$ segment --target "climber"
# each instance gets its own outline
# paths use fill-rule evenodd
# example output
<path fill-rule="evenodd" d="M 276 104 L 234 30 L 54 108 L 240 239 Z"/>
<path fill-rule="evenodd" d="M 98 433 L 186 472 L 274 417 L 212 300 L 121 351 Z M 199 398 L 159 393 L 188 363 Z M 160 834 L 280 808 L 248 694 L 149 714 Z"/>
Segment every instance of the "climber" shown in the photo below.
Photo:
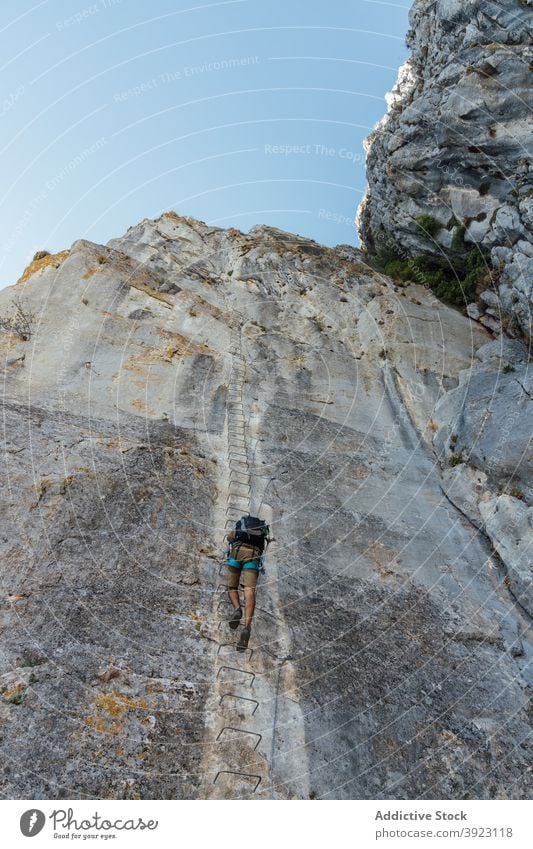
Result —
<path fill-rule="evenodd" d="M 265 548 L 269 541 L 269 528 L 263 520 L 247 515 L 237 521 L 235 529 L 229 532 L 226 537 L 230 545 L 227 554 L 228 578 L 228 590 L 229 598 L 234 610 L 229 621 L 229 625 L 232 630 L 236 630 L 241 622 L 242 616 L 242 610 L 239 589 L 241 578 L 244 586 L 244 622 L 237 647 L 238 651 L 244 652 L 248 646 L 255 607 L 256 588 L 259 574 L 263 569 L 263 561 Z"/>

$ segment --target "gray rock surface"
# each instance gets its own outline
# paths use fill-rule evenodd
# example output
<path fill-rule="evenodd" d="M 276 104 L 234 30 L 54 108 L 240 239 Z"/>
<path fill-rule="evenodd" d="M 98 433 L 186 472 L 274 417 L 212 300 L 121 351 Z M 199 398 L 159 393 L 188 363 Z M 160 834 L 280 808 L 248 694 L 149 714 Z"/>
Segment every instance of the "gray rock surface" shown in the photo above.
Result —
<path fill-rule="evenodd" d="M 368 190 L 359 212 L 362 241 L 373 252 L 382 244 L 396 245 L 404 256 L 450 251 L 454 234 L 464 227 L 465 248 L 476 246 L 489 252 L 499 280 L 495 288 L 497 317 L 530 337 L 533 269 L 533 186 L 531 117 L 533 104 L 531 81 L 532 44 L 531 35 L 533 13 L 530 2 L 470 0 L 415 0 L 410 14 L 411 26 L 407 40 L 412 52 L 389 99 L 390 110 L 368 140 Z M 415 223 L 420 215 L 430 216 L 442 225 L 434 235 L 425 234 Z"/>
<path fill-rule="evenodd" d="M 1 490 L 2 634 L 0 737 L 4 796 L 18 797 L 196 798 L 212 796 L 217 770 L 229 767 L 260 775 L 256 798 L 524 798 L 528 795 L 531 620 L 527 611 L 530 477 L 521 459 L 528 437 L 524 350 L 514 342 L 499 355 L 485 330 L 415 285 L 398 288 L 345 246 L 335 250 L 269 227 L 227 231 L 169 213 L 137 225 L 104 247 L 81 239 L 59 259 L 32 270 L 23 282 L 0 293 L 0 315 L 12 315 L 16 299 L 31 318 L 31 337 L 0 331 L 3 392 L 5 484 Z M 240 464 L 228 454 L 238 372 L 252 508 L 268 517 L 275 535 L 259 591 L 253 658 L 236 658 L 230 633 L 219 620 L 219 568 L 229 480 Z M 245 668 L 232 692 L 259 699 L 258 711 L 224 700 L 222 663 Z M 483 459 L 513 410 L 512 435 L 492 467 Z M 494 427 L 475 440 L 479 406 L 494 400 Z M 225 772 L 219 794 L 233 798 L 251 793 Z M 451 468 L 449 440 L 455 433 L 470 462 Z M 512 467 L 524 500 L 496 491 Z M 465 466 L 472 477 L 456 496 L 446 476 Z M 229 737 L 228 726 L 250 730 L 258 749 Z M 473 424 L 463 415 L 466 385 L 473 393 Z M 479 483 L 487 498 L 471 499 L 471 516 L 462 503 Z M 516 370 L 501 374 L 502 355 Z M 277 691 L 277 727 L 272 725 Z"/>
<path fill-rule="evenodd" d="M 533 455 L 531 441 L 533 430 L 533 386 L 527 351 L 518 340 L 508 340 L 503 337 L 479 348 L 471 368 L 459 375 L 459 386 L 449 391 L 437 404 L 434 418 L 439 428 L 434 438 L 434 444 L 444 466 L 442 488 L 454 504 L 478 527 L 484 529 L 507 567 L 509 586 L 519 601 L 533 617 L 533 584 L 532 580 L 533 532 L 530 506 L 533 502 Z"/>

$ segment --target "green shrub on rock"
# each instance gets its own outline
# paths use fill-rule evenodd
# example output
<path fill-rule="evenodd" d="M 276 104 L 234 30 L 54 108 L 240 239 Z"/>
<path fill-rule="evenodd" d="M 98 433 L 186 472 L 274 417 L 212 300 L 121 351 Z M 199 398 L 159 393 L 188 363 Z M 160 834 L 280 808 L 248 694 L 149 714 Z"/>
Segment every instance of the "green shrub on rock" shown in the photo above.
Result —
<path fill-rule="evenodd" d="M 452 239 L 452 250 L 458 251 L 462 249 L 464 245 L 464 241 L 467 229 L 466 225 L 462 224 L 463 225 L 455 226 Z"/>
<path fill-rule="evenodd" d="M 415 219 L 418 228 L 425 236 L 434 237 L 444 226 L 436 219 L 434 217 L 427 214 L 422 214 Z"/>
<path fill-rule="evenodd" d="M 396 259 L 386 263 L 384 270 L 387 275 L 395 279 L 405 281 L 411 280 L 413 275 L 409 261 Z"/>
<path fill-rule="evenodd" d="M 455 305 L 464 305 L 475 298 L 477 288 L 490 270 L 490 261 L 487 254 L 475 247 L 463 255 L 450 257 L 424 254 L 408 259 L 395 258 L 387 262 L 383 267 L 383 271 L 393 279 L 404 282 L 411 281 L 430 288 L 439 299 Z"/>
<path fill-rule="evenodd" d="M 451 454 L 453 455 L 449 458 L 448 463 L 450 467 L 455 467 L 465 462 L 463 458 L 462 454 Z"/>

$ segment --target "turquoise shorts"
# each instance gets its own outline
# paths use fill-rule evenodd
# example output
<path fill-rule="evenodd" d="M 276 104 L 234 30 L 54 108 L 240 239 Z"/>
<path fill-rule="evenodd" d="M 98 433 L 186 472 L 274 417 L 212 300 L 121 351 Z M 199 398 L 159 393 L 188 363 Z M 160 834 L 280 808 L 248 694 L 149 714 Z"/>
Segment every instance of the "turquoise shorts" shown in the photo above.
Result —
<path fill-rule="evenodd" d="M 238 562 L 238 561 L 231 557 L 228 557 L 227 562 L 228 567 L 238 569 L 251 569 L 259 572 L 259 567 L 257 561 L 250 561 L 243 563 Z"/>

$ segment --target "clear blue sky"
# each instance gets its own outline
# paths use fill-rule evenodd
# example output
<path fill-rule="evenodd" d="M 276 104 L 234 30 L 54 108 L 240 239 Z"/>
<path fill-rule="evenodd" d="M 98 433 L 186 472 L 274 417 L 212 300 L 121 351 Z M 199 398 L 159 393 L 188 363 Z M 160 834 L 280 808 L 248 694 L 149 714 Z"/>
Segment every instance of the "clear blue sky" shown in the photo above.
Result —
<path fill-rule="evenodd" d="M 186 0 L 3 0 L 0 26 L 2 97 L 0 108 L 1 218 L 0 288 L 15 281 L 36 249 L 61 250 L 80 237 L 103 243 L 142 219 L 172 209 L 221 226 L 234 226 L 244 230 L 264 222 L 330 244 L 357 242 L 353 219 L 365 185 L 362 141 L 386 109 L 384 97 L 407 53 L 404 42 L 410 0 L 236 0 L 210 3 Z"/>

